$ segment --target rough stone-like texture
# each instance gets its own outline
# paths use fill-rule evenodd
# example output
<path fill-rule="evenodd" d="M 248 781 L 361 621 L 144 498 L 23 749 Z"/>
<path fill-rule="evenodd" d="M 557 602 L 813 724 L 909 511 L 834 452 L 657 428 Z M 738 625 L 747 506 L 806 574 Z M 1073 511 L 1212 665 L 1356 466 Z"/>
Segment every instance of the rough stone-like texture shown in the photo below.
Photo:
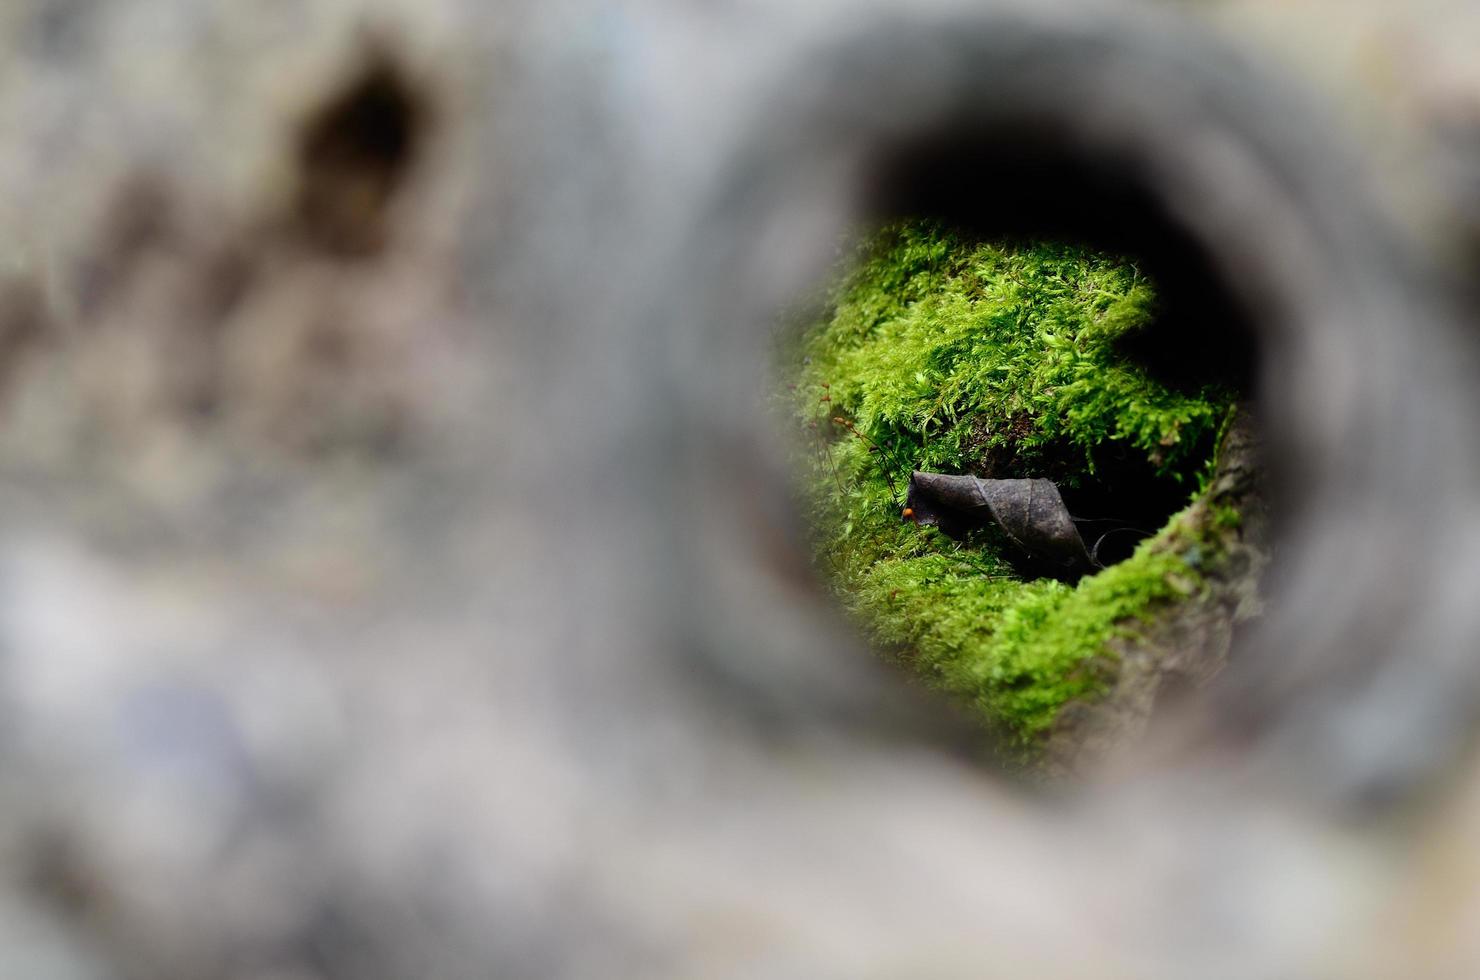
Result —
<path fill-rule="evenodd" d="M 1477 972 L 1474 760 L 1477 502 L 1470 351 L 1427 271 L 1462 254 L 1445 228 L 1474 204 L 1417 175 L 1427 111 L 1472 88 L 1456 73 L 1437 102 L 1399 71 L 1392 162 L 1401 185 L 1455 206 L 1410 209 L 1420 240 L 1393 236 L 1322 106 L 1268 72 L 1260 26 L 1298 52 L 1333 47 L 1329 25 L 1391 21 L 1376 7 L 1311 24 L 1281 4 L 1207 5 L 1253 66 L 1182 22 L 1121 4 L 759 4 L 314 0 L 12 0 L 0 6 L 0 720 L 0 977 L 90 978 L 1091 977 L 1474 976 Z M 934 120 L 1002 127 L 1008 110 L 1062 121 L 1067 137 L 1126 156 L 1262 315 L 1280 572 L 1269 626 L 1215 687 L 1216 722 L 1064 804 L 1024 799 L 967 758 L 949 720 L 859 650 L 806 580 L 769 438 L 755 404 L 766 325 L 826 259 L 884 142 Z M 1404 29 L 1417 50 L 1475 51 L 1474 12 L 1457 2 Z M 1360 56 L 1310 71 L 1365 105 Z M 365 91 L 372 106 L 404 105 L 403 137 L 356 122 Z"/>

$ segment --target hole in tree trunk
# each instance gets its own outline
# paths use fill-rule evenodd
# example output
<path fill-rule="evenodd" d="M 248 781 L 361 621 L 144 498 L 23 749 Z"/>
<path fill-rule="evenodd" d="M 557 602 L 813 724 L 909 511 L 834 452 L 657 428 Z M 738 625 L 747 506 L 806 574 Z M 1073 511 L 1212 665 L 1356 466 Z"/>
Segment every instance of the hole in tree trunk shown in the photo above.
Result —
<path fill-rule="evenodd" d="M 1079 747 L 1072 731 L 1104 730 L 1097 713 L 1150 709 L 1115 703 L 1126 643 L 1149 650 L 1148 670 L 1173 661 L 1201 681 L 1218 672 L 1235 625 L 1254 614 L 1264 560 L 1262 511 L 1248 410 L 1258 353 L 1244 309 L 1208 252 L 1161 209 L 1159 199 L 1123 168 L 1079 159 L 1050 134 L 1026 131 L 980 144 L 951 136 L 916 141 L 885 160 L 874 175 L 874 200 L 887 222 L 857 248 L 855 264 L 840 272 L 822 318 L 797 332 L 786 346 L 794 407 L 804 429 L 800 454 L 820 571 L 855 619 L 882 646 L 979 709 L 1010 764 L 1060 773 Z M 1031 537 L 984 508 L 970 521 L 944 510 L 922 527 L 907 495 L 914 471 L 992 481 L 1051 481 L 1082 543 L 1079 562 L 1047 562 Z M 1188 637 L 1208 638 L 1208 650 L 1170 649 Z"/>

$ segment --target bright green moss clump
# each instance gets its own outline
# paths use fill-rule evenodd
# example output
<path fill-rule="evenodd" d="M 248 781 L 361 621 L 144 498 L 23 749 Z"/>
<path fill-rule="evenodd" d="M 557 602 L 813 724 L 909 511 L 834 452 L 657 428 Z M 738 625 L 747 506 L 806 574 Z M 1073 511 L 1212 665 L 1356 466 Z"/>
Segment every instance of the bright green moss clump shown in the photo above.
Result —
<path fill-rule="evenodd" d="M 796 409 L 808 437 L 804 462 L 820 567 L 850 611 L 876 641 L 908 658 L 931 682 L 969 699 L 1017 756 L 1028 759 L 1066 701 L 1095 695 L 1112 675 L 1108 644 L 1169 603 L 1198 589 L 1199 578 L 1173 525 L 1141 544 L 1132 558 L 1072 586 L 1050 580 L 1023 581 L 988 541 L 962 544 L 900 519 L 910 469 L 1000 477 L 1048 476 L 1067 488 L 1093 482 L 1105 447 L 1133 456 L 1158 479 L 1181 482 L 1188 501 L 1209 469 L 1211 446 L 1232 401 L 1230 392 L 1209 384 L 1191 392 L 1170 390 L 1127 359 L 1117 342 L 1150 323 L 1157 297 L 1134 264 L 1082 248 L 1042 243 L 1018 245 L 970 243 L 933 224 L 909 223 L 887 229 L 868 242 L 833 294 L 827 318 L 804 332 L 788 352 Z"/>

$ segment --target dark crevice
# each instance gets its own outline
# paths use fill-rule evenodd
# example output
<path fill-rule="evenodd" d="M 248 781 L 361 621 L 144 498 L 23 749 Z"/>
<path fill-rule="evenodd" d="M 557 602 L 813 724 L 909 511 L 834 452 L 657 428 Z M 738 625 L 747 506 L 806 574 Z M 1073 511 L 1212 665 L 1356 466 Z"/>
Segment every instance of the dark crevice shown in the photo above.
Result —
<path fill-rule="evenodd" d="M 1144 455 L 1120 443 L 1108 442 L 1095 447 L 1087 458 L 1083 448 L 1067 443 L 1036 449 L 1030 457 L 1018 458 L 999 445 L 969 468 L 970 472 L 987 480 L 1048 479 L 1054 484 L 1086 548 L 1096 564 L 1107 567 L 1129 558 L 1141 541 L 1156 534 L 1177 513 L 1187 506 L 1198 486 L 1194 475 L 1180 479 L 1161 473 Z M 1059 570 L 1020 554 L 991 527 L 983 528 L 981 518 L 945 511 L 937 525 L 949 537 L 978 544 L 994 541 L 993 551 L 1004 556 L 1024 578 L 1054 577 L 1076 580 L 1084 569 Z M 1216 447 L 1211 436 L 1188 454 L 1191 460 L 1210 460 Z"/>
<path fill-rule="evenodd" d="M 351 256 L 373 252 L 384 244 L 387 209 L 421 155 L 431 119 L 427 100 L 396 62 L 383 54 L 374 58 L 308 120 L 301 133 L 297 153 L 300 181 L 295 207 L 298 223 L 308 237 L 325 250 Z"/>

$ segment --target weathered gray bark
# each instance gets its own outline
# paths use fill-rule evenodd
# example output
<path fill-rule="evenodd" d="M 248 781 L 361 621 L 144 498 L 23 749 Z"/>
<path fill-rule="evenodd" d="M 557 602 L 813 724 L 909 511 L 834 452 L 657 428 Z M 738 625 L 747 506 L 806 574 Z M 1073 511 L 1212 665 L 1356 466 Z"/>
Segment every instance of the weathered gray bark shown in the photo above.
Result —
<path fill-rule="evenodd" d="M 958 977 L 1472 976 L 1477 972 L 1480 865 L 1471 835 L 1480 783 L 1468 741 L 1479 705 L 1473 338 L 1455 327 L 1440 212 L 1411 208 L 1420 235 L 1398 234 L 1318 104 L 1167 11 L 1051 3 L 690 9 L 671 4 L 161 0 L 14 0 L 0 7 L 0 184 L 4 422 L 0 427 L 0 976 L 33 978 Z M 960 753 L 957 729 L 856 646 L 809 583 L 756 391 L 775 311 L 826 267 L 833 243 L 915 136 L 981 136 L 989 151 L 1027 122 L 1066 160 L 1136 182 L 1227 279 L 1260 327 L 1279 551 L 1269 625 L 1239 656 L 1196 727 L 1065 805 L 1022 799 Z M 1281 20 L 1253 4 L 1223 7 L 1229 34 Z M 357 121 L 365 104 L 400 116 L 399 136 Z M 1434 35 L 1480 37 L 1465 4 Z"/>

